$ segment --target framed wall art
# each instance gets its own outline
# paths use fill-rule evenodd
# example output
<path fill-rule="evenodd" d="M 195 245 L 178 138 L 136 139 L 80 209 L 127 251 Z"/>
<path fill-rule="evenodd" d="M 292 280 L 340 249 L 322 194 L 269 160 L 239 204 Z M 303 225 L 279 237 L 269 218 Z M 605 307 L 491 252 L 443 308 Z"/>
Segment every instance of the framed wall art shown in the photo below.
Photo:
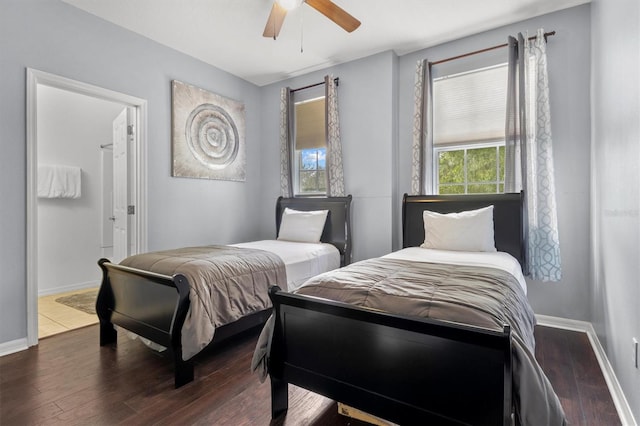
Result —
<path fill-rule="evenodd" d="M 245 108 L 243 103 L 176 80 L 172 80 L 172 176 L 207 179 L 216 179 L 236 181 L 245 181 L 246 169 L 245 128 Z"/>

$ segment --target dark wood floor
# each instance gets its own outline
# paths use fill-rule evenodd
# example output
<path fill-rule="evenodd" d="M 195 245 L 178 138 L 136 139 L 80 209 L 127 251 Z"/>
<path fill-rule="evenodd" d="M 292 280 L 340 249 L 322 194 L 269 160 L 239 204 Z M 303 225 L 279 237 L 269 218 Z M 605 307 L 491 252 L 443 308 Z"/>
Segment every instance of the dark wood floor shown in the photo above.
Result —
<path fill-rule="evenodd" d="M 268 380 L 261 385 L 256 375 L 250 373 L 249 367 L 258 331 L 249 332 L 198 357 L 195 372 L 197 379 L 179 389 L 173 389 L 173 369 L 169 359 L 148 349 L 138 341 L 132 341 L 120 335 L 117 347 L 99 347 L 97 325 L 42 339 L 39 345 L 28 350 L 0 358 L 0 425 L 108 425 L 115 424 L 138 425 L 306 425 L 361 425 L 365 423 L 339 416 L 335 402 L 290 385 L 290 408 L 286 417 L 270 423 L 270 397 Z M 560 398 L 571 425 L 614 425 L 620 422 L 586 334 L 537 326 L 536 333 L 537 344 L 536 355 Z"/>

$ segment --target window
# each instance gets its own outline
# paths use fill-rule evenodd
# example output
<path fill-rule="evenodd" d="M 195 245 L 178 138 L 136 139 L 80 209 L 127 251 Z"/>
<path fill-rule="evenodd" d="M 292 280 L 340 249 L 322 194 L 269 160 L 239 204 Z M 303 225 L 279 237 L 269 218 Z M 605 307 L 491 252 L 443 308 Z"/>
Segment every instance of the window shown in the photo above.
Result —
<path fill-rule="evenodd" d="M 438 78 L 433 81 L 433 105 L 434 181 L 439 194 L 462 194 L 495 193 L 504 191 L 504 135 L 506 104 L 507 64 Z"/>
<path fill-rule="evenodd" d="M 294 156 L 293 166 L 294 195 L 325 195 L 327 183 L 326 170 L 326 147 L 325 124 L 325 97 L 295 102 L 295 125 L 293 142 L 295 147 L 292 151 Z"/>
<path fill-rule="evenodd" d="M 488 143 L 481 146 L 473 145 L 462 147 L 435 148 L 437 185 L 440 194 L 471 194 L 504 192 L 504 140 L 493 143 Z"/>
<path fill-rule="evenodd" d="M 297 193 L 301 195 L 320 194 L 326 194 L 326 148 L 313 148 L 313 149 L 296 150 L 297 163 L 296 172 L 298 183 L 298 189 Z"/>

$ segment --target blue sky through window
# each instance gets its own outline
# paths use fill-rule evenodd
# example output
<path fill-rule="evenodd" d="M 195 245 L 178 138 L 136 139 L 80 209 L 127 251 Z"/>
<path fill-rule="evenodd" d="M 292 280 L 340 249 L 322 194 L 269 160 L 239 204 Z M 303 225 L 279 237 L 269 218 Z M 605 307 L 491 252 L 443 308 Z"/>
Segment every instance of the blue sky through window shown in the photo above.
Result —
<path fill-rule="evenodd" d="M 302 157 L 302 170 L 314 170 L 318 169 L 321 170 L 325 169 L 326 165 L 326 148 L 321 148 L 319 149 L 307 149 L 301 151 Z"/>

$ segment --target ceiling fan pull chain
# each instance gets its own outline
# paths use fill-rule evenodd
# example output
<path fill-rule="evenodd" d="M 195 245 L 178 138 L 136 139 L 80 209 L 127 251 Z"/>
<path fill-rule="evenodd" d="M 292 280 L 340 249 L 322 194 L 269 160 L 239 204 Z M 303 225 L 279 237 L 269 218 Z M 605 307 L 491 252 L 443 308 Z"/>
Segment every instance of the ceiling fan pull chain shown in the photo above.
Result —
<path fill-rule="evenodd" d="M 303 36 L 304 22 L 303 15 L 304 11 L 302 10 L 300 10 L 301 27 L 300 46 L 300 52 L 302 55 L 303 51 L 303 40 L 304 40 Z"/>

